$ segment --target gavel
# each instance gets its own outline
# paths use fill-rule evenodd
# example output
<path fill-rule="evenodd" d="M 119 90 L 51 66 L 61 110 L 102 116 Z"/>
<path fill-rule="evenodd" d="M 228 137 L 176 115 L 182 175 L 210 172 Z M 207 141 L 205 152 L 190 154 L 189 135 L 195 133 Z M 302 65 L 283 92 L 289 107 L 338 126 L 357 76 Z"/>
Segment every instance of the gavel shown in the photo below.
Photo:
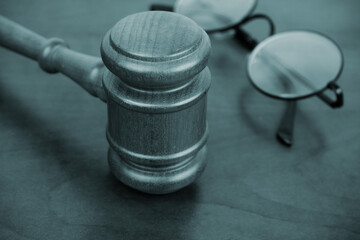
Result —
<path fill-rule="evenodd" d="M 206 162 L 208 128 L 206 120 L 206 111 L 207 93 L 210 86 L 211 76 L 207 64 L 211 48 L 207 34 L 192 20 L 179 14 L 169 12 L 154 11 L 133 14 L 124 18 L 117 23 L 106 33 L 101 44 L 101 58 L 90 56 L 71 50 L 63 40 L 55 38 L 47 39 L 0 15 L 0 45 L 32 59 L 38 62 L 41 68 L 48 73 L 60 72 L 72 79 L 92 95 L 97 97 L 107 103 L 108 119 L 106 134 L 109 143 L 108 160 L 110 168 L 115 177 L 126 185 L 143 192 L 154 194 L 164 194 L 176 191 L 192 183 L 204 170 Z"/>

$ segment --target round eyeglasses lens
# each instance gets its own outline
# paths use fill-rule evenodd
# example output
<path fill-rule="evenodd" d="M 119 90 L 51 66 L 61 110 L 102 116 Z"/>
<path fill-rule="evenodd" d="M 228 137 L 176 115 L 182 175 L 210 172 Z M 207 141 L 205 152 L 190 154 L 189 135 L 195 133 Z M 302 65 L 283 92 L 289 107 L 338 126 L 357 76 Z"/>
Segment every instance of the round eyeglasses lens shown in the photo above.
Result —
<path fill-rule="evenodd" d="M 248 63 L 248 74 L 251 81 L 259 90 L 273 97 L 291 100 L 307 97 L 317 93 L 325 89 L 329 83 L 336 80 L 341 72 L 343 65 L 343 57 L 340 49 L 333 41 L 323 35 L 314 32 L 306 31 L 293 31 L 274 35 L 270 37 L 258 45 L 250 55 Z"/>

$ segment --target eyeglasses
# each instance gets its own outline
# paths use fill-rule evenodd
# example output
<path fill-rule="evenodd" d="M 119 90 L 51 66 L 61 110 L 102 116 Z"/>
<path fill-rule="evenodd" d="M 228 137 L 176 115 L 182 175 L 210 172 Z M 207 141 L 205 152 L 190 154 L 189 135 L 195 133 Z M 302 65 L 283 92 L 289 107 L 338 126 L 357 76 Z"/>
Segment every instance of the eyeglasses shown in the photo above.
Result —
<path fill-rule="evenodd" d="M 251 82 L 258 90 L 267 95 L 276 98 L 289 101 L 288 106 L 277 133 L 277 138 L 283 143 L 290 146 L 292 143 L 292 136 L 296 105 L 296 100 L 302 99 L 316 95 L 331 107 L 336 108 L 343 106 L 343 93 L 340 87 L 336 83 L 342 71 L 344 63 L 342 51 L 335 42 L 326 36 L 322 34 L 310 31 L 288 31 L 290 32 L 280 33 L 268 38 L 262 42 L 254 49 L 249 58 L 247 70 Z M 331 91 L 335 94 L 335 99 L 328 97 L 325 93 L 326 89 Z"/>
<path fill-rule="evenodd" d="M 155 4 L 150 6 L 150 10 L 158 10 L 173 11 L 189 17 L 199 24 L 208 34 L 235 30 L 235 38 L 251 52 L 247 65 L 248 76 L 253 86 L 261 92 L 269 96 L 287 101 L 287 107 L 276 134 L 278 141 L 290 147 L 293 142 L 293 131 L 297 100 L 316 95 L 331 107 L 336 108 L 343 106 L 343 93 L 340 87 L 335 83 L 343 70 L 343 55 L 337 44 L 329 38 L 322 34 L 310 31 L 292 31 L 274 35 L 275 29 L 273 21 L 265 14 L 252 14 L 256 6 L 257 0 L 226 0 L 222 1 L 210 0 L 178 0 L 173 7 Z M 267 21 L 270 29 L 269 37 L 260 43 L 243 30 L 241 26 L 255 19 L 263 19 Z M 324 91 L 331 90 L 335 94 L 335 99 L 330 98 Z"/>

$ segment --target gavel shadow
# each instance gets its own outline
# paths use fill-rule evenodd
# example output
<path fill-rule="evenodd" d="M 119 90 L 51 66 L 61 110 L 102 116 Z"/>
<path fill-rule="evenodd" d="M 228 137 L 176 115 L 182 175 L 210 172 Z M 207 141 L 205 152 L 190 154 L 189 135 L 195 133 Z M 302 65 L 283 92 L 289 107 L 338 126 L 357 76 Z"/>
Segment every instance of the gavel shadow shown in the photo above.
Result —
<path fill-rule="evenodd" d="M 284 112 L 286 105 L 286 101 L 276 101 L 284 106 L 279 113 L 277 110 L 272 116 L 277 119 L 274 119 L 275 124 L 266 123 L 259 121 L 254 115 L 250 113 L 250 108 L 252 108 L 252 101 L 254 104 L 254 97 L 256 97 L 255 90 L 250 84 L 246 87 L 243 87 L 240 93 L 239 98 L 240 117 L 241 117 L 254 133 L 269 141 L 277 141 L 275 137 L 276 132 L 282 116 Z M 296 136 L 296 127 L 305 129 L 298 134 L 306 134 L 306 141 L 301 144 L 307 148 L 312 154 L 317 154 L 321 153 L 325 149 L 326 141 L 323 134 L 312 120 L 310 120 L 306 113 L 299 107 L 296 112 L 295 129 L 295 144 L 297 144 L 296 138 L 304 140 L 305 136 L 304 137 Z"/>
<path fill-rule="evenodd" d="M 87 164 L 86 160 L 93 158 L 87 154 L 81 146 L 74 143 L 69 144 L 63 132 L 51 127 L 51 122 L 45 121 L 27 109 L 19 99 L 9 91 L 4 83 L 6 79 L 1 79 L 0 84 L 0 108 L 1 120 L 6 122 L 13 129 L 17 129 L 21 133 L 22 141 L 24 141 L 32 147 L 42 148 L 38 152 L 45 157 L 51 154 L 56 161 L 48 164 L 56 164 L 60 166 L 62 171 L 67 174 L 69 178 L 75 178 L 80 175 L 84 174 L 90 177 L 94 174 L 95 169 Z M 76 163 L 69 159 L 69 156 L 74 156 Z M 32 144 L 35 142 L 39 144 Z"/>
<path fill-rule="evenodd" d="M 41 165 L 44 172 L 38 171 L 25 173 L 29 175 L 36 174 L 41 175 L 40 179 L 44 179 L 42 190 L 46 189 L 45 193 L 35 188 L 28 182 L 29 186 L 18 186 L 22 189 L 30 188 L 34 197 L 28 200 L 27 206 L 31 206 L 31 213 L 44 199 L 48 199 L 46 213 L 42 212 L 43 208 L 39 206 L 38 214 L 30 217 L 36 221 L 43 218 L 42 214 L 51 217 L 51 221 L 59 225 L 59 232 L 68 229 L 80 233 L 85 230 L 101 238 L 119 237 L 124 239 L 156 236 L 166 238 L 186 238 L 187 233 L 191 230 L 191 216 L 193 215 L 198 191 L 196 184 L 190 186 L 173 194 L 156 196 L 142 193 L 124 186 L 111 174 L 107 164 L 105 149 L 94 155 L 87 150 L 81 143 L 73 142 L 69 143 L 69 139 L 64 132 L 52 128 L 50 122 L 30 111 L 20 100 L 16 95 L 12 93 L 4 83 L 7 80 L 0 76 L 0 121 L 5 122 L 12 129 L 19 133 L 23 142 L 35 148 L 34 150 L 40 155 L 40 159 L 22 159 L 26 161 Z M 8 210 L 8 219 L 16 222 L 25 216 L 15 215 L 10 211 L 17 206 L 5 206 Z M 21 193 L 21 199 L 28 199 L 26 191 Z M 12 226 L 17 231 L 23 232 L 21 226 Z M 29 232 L 24 232 L 25 236 L 37 238 Z M 22 203 L 14 202 L 14 205 Z M 105 138 L 104 133 L 100 136 Z M 34 168 L 29 167 L 29 171 Z M 35 140 L 36 144 L 32 144 Z"/>

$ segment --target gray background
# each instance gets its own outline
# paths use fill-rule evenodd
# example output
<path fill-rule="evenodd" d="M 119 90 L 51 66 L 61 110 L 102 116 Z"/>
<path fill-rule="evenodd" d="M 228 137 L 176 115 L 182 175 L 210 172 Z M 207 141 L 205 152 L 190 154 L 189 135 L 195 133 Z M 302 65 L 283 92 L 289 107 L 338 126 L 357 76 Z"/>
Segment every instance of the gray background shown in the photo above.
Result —
<path fill-rule="evenodd" d="M 273 137 L 285 106 L 283 102 L 264 96 L 252 87 L 246 77 L 246 50 L 238 45 L 229 34 L 212 36 L 212 55 L 209 65 L 213 78 L 208 105 L 208 120 L 210 128 L 208 166 L 202 176 L 191 186 L 173 194 L 162 196 L 147 195 L 125 187 L 112 176 L 107 165 L 106 154 L 108 146 L 105 136 L 107 116 L 105 104 L 89 95 L 64 76 L 45 74 L 33 61 L 0 48 L 0 239 L 297 239 L 360 239 L 360 86 L 359 82 L 360 44 L 360 0 L 319 0 L 309 1 L 286 0 L 261 0 L 255 11 L 268 14 L 274 19 L 278 32 L 295 29 L 311 29 L 327 34 L 342 46 L 345 58 L 345 69 L 338 82 L 345 92 L 345 106 L 335 111 L 315 97 L 299 102 L 295 130 L 295 142 L 292 148 L 283 147 Z M 55 36 L 65 39 L 74 50 L 98 56 L 100 43 L 104 34 L 120 19 L 130 14 L 146 10 L 152 2 L 172 3 L 172 1 L 111 1 L 75 1 L 71 0 L 53 1 L 40 0 L 26 1 L 1 0 L 0 13 L 47 37 Z M 257 37 L 265 37 L 266 24 L 259 21 L 246 27 Z"/>

